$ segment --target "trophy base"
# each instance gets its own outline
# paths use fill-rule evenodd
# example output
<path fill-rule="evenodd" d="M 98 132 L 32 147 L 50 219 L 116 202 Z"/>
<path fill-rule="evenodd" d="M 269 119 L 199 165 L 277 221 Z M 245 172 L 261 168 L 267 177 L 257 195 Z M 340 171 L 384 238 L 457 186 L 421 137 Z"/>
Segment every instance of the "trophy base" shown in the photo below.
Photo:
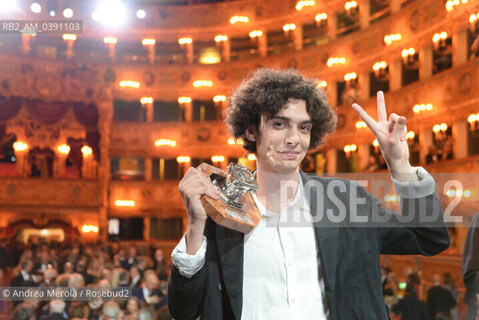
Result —
<path fill-rule="evenodd" d="M 257 207 L 251 194 L 247 193 L 241 201 L 245 203 L 245 207 L 249 209 L 248 211 L 244 211 L 228 206 L 225 202 L 220 199 L 216 200 L 204 195 L 201 197 L 201 201 L 207 215 L 215 221 L 215 223 L 224 227 L 244 233 L 248 233 L 258 224 L 261 219 L 261 215 Z M 197 168 L 209 178 L 211 174 L 218 174 L 226 178 L 227 173 L 213 166 L 203 163 Z"/>

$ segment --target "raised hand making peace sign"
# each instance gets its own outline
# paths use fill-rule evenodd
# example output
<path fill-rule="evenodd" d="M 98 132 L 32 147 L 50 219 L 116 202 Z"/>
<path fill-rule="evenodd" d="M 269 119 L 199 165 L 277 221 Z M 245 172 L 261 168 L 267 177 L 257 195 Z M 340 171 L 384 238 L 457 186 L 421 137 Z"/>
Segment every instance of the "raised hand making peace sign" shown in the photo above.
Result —
<path fill-rule="evenodd" d="M 409 151 L 406 139 L 407 132 L 406 123 L 406 118 L 398 115 L 394 113 L 390 114 L 389 119 L 387 117 L 384 95 L 382 91 L 377 92 L 377 99 L 378 121 L 374 120 L 362 107 L 357 104 L 352 105 L 353 108 L 372 131 L 376 138 L 383 156 L 393 177 L 402 181 L 406 181 L 417 180 L 417 176 L 411 174 L 415 172 L 409 163 Z"/>

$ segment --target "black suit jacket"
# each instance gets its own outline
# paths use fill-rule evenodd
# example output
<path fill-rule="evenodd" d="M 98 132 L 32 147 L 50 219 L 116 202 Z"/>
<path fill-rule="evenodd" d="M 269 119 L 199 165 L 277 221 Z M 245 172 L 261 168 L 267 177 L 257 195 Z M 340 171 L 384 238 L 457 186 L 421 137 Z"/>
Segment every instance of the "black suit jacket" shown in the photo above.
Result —
<path fill-rule="evenodd" d="M 314 227 L 324 281 L 327 301 L 331 320 L 378 319 L 388 319 L 388 311 L 383 300 L 379 254 L 412 254 L 435 255 L 449 247 L 449 235 L 444 223 L 439 200 L 436 194 L 419 199 L 402 199 L 403 216 L 413 212 L 422 214 L 436 214 L 436 219 L 427 228 L 407 227 L 396 219 L 398 214 L 381 207 L 380 203 L 363 188 L 359 186 L 357 196 L 365 199 L 363 204 L 357 206 L 355 213 L 362 216 L 384 216 L 390 218 L 391 223 L 375 227 L 362 225 L 354 227 L 328 224 L 325 220 L 315 219 Z M 177 268 L 173 265 L 169 283 L 169 310 L 176 320 L 195 319 L 200 315 L 202 320 L 217 319 L 241 319 L 242 299 L 244 244 L 244 234 L 217 225 L 209 218 L 206 223 L 205 234 L 207 241 L 207 248 L 204 267 L 190 278 L 180 275 Z M 335 215 L 339 213 L 338 200 L 349 208 L 351 181 L 338 179 L 322 178 L 312 178 L 301 172 L 303 184 L 308 184 L 305 190 L 316 188 L 317 192 L 312 192 L 309 197 L 311 214 L 316 218 L 327 209 Z M 323 196 L 331 183 L 338 180 L 347 187 L 345 192 L 335 191 L 336 198 Z M 351 210 L 346 211 L 351 215 Z"/>
<path fill-rule="evenodd" d="M 134 289 L 139 288 L 142 282 L 141 277 L 139 279 L 134 282 L 133 282 L 128 286 L 131 287 Z"/>
<path fill-rule="evenodd" d="M 129 258 L 124 259 L 126 260 L 120 261 L 121 268 L 122 267 L 124 269 L 129 271 L 131 267 L 137 263 L 137 259 L 136 256 L 130 264 L 129 259 Z"/>
<path fill-rule="evenodd" d="M 21 273 L 18 274 L 18 275 L 13 278 L 10 284 L 11 287 L 36 287 L 37 285 L 33 280 L 32 278 L 28 280 L 25 281 Z"/>
<path fill-rule="evenodd" d="M 10 285 L 12 287 L 36 287 L 37 285 L 30 276 L 31 279 L 27 280 L 24 280 L 22 273 L 20 272 L 17 276 L 13 277 L 11 282 Z M 13 305 L 16 306 L 22 302 L 23 301 L 13 301 Z"/>
<path fill-rule="evenodd" d="M 467 290 L 466 293 L 465 302 L 472 305 L 476 300 L 476 296 L 479 292 L 479 213 L 476 213 L 470 221 L 463 252 L 462 274 L 464 283 Z"/>
<path fill-rule="evenodd" d="M 401 320 L 428 320 L 428 316 L 426 311 L 426 307 L 423 301 L 417 299 L 415 296 L 411 295 L 412 296 L 407 296 L 399 301 L 399 302 L 392 307 L 391 311 L 396 314 L 401 314 Z M 431 318 L 430 320 L 435 320 Z"/>
<path fill-rule="evenodd" d="M 167 300 L 168 298 L 167 296 L 159 295 L 157 295 L 161 298 L 160 300 L 157 304 L 153 305 L 150 304 L 146 301 L 144 296 L 142 287 L 136 287 L 138 288 L 133 288 L 132 292 L 132 296 L 136 297 L 139 300 L 144 304 L 153 306 L 155 310 L 157 310 L 161 307 L 168 304 Z"/>

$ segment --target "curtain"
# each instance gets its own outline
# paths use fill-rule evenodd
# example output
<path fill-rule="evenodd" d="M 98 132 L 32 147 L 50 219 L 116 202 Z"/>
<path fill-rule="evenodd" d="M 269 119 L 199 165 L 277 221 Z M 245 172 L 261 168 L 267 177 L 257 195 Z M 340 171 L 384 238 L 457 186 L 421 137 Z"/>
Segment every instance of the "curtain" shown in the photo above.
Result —
<path fill-rule="evenodd" d="M 101 135 L 98 130 L 95 130 L 91 131 L 87 131 L 86 140 L 87 144 L 91 147 L 96 160 L 99 161 L 100 159 L 100 150 L 99 146 Z"/>
<path fill-rule="evenodd" d="M 47 102 L 39 100 L 26 100 L 26 107 L 30 114 L 43 124 L 47 125 L 56 123 L 64 118 L 69 110 L 71 103 L 55 102 Z"/>
<path fill-rule="evenodd" d="M 72 103 L 70 102 L 46 102 L 42 100 L 34 99 L 25 99 L 16 97 L 8 98 L 0 96 L 0 139 L 5 133 L 5 127 L 4 123 L 17 115 L 21 107 L 23 101 L 25 101 L 25 107 L 32 116 L 41 123 L 45 125 L 50 125 L 62 120 L 72 107 L 74 114 L 78 122 L 85 127 L 87 131 L 86 142 L 92 149 L 96 159 L 99 159 L 99 150 L 100 134 L 97 127 L 98 123 L 99 115 L 96 105 L 92 103 L 86 104 L 79 102 Z"/>
<path fill-rule="evenodd" d="M 0 123 L 3 123 L 11 119 L 17 115 L 19 111 L 22 104 L 23 100 L 22 98 L 16 97 L 8 98 L 0 96 Z"/>
<path fill-rule="evenodd" d="M 96 131 L 98 120 L 98 116 L 99 118 L 97 107 L 91 103 L 87 105 L 82 103 L 78 102 L 73 104 L 74 114 L 78 122 L 84 126 L 88 129 L 95 129 Z"/>

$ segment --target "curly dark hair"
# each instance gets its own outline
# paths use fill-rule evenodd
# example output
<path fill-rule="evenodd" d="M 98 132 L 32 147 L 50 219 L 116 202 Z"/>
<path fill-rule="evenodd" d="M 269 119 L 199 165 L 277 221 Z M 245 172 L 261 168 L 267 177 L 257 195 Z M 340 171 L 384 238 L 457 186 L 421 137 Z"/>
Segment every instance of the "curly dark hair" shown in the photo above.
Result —
<path fill-rule="evenodd" d="M 243 146 L 248 152 L 256 153 L 256 142 L 247 140 L 245 136 L 246 129 L 252 126 L 259 130 L 261 116 L 266 115 L 267 119 L 275 116 L 286 104 L 289 99 L 300 99 L 306 102 L 307 111 L 311 118 L 313 124 L 309 149 L 314 149 L 324 142 L 323 137 L 327 134 L 333 132 L 336 126 L 336 117 L 335 113 L 329 104 L 325 92 L 317 88 L 315 80 L 307 78 L 294 69 L 281 70 L 264 68 L 253 71 L 252 76 L 242 82 L 229 97 L 225 121 L 231 134 L 235 139 L 242 138 L 244 142 Z"/>

